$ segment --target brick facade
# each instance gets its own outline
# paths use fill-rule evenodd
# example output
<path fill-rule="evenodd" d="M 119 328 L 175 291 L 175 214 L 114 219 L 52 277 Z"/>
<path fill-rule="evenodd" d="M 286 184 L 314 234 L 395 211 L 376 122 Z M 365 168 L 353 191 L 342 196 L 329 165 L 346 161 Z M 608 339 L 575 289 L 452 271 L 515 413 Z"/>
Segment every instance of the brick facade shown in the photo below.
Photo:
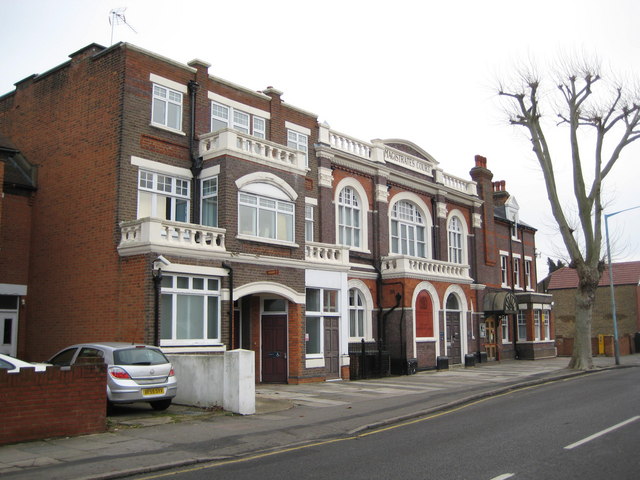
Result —
<path fill-rule="evenodd" d="M 217 353 L 239 346 L 256 350 L 256 380 L 261 382 L 266 362 L 286 359 L 286 370 L 278 381 L 295 383 L 350 377 L 349 345 L 361 341 L 379 345 L 401 370 L 414 361 L 418 368 L 434 368 L 437 358 L 456 350 L 457 362 L 482 350 L 483 292 L 501 289 L 498 250 L 507 249 L 513 255 L 535 258 L 534 228 L 518 223 L 519 243 L 514 246 L 509 234 L 513 222 L 496 214 L 498 199 L 486 163 L 472 170 L 471 180 L 449 176 L 429 154 L 409 141 L 396 139 L 363 142 L 333 131 L 313 114 L 284 102 L 278 89 L 250 90 L 214 76 L 209 64 L 195 59 L 186 66 L 125 43 L 106 48 L 93 44 L 71 55 L 69 63 L 18 83 L 15 91 L 0 98 L 0 133 L 10 138 L 24 156 L 42 167 L 34 196 L 4 200 L 16 218 L 4 218 L 1 233 L 19 229 L 28 247 L 14 272 L 28 288 L 27 308 L 20 312 L 20 350 L 28 360 L 43 360 L 62 347 L 75 342 L 117 340 L 153 343 L 159 338 L 163 349 L 174 354 Z M 286 315 L 285 352 L 263 352 L 264 313 Z M 317 289 L 328 310 L 315 313 L 323 326 L 338 318 L 330 348 L 322 339 L 329 331 L 311 332 L 305 293 Z M 428 292 L 434 337 L 416 338 L 416 299 L 422 291 Z M 204 180 L 215 180 L 217 225 L 202 225 Z M 161 124 L 151 114 L 180 111 L 180 124 Z M 339 199 L 343 187 L 355 191 L 354 208 L 347 213 Z M 307 139 L 307 163 L 289 142 L 290 136 Z M 313 240 L 305 240 L 305 207 L 313 209 Z M 229 128 L 212 131 L 214 109 L 218 122 L 226 110 Z M 349 318 L 361 306 L 364 323 L 359 332 Z M 340 230 L 354 234 L 350 249 L 341 247 Z M 208 281 L 220 292 L 201 294 Z M 162 277 L 157 291 L 153 273 Z M 461 232 L 449 231 L 457 221 Z M 362 305 L 348 305 L 357 296 Z M 321 352 L 307 352 L 313 343 Z M 241 195 L 256 208 L 240 202 Z M 290 231 L 291 237 L 273 239 Z"/>
<path fill-rule="evenodd" d="M 106 367 L 102 365 L 81 365 L 63 371 L 58 367 L 48 367 L 45 372 L 37 372 L 31 368 L 21 369 L 20 373 L 8 373 L 4 370 L 0 370 L 0 402 L 3 407 L 0 411 L 0 444 L 15 443 L 44 438 L 100 433 L 106 431 Z"/>

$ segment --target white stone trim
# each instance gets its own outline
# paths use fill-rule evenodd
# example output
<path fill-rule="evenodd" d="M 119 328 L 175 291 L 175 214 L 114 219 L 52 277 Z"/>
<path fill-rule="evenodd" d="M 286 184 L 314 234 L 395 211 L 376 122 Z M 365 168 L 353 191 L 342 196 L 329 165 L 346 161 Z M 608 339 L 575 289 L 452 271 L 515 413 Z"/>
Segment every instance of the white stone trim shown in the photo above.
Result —
<path fill-rule="evenodd" d="M 235 101 L 223 96 L 210 91 L 208 91 L 208 99 L 224 105 L 241 111 L 247 113 L 267 119 L 270 119 L 270 112 L 263 110 Z"/>
<path fill-rule="evenodd" d="M 311 135 L 311 131 L 309 128 L 298 125 L 288 121 L 285 121 L 285 126 L 286 128 L 303 134 L 309 136 Z"/>
<path fill-rule="evenodd" d="M 13 284 L 8 284 L 0 283 L 0 295 L 24 296 L 28 295 L 27 294 L 27 285 Z"/>
<path fill-rule="evenodd" d="M 298 194 L 287 182 L 273 174 L 266 172 L 253 172 L 255 173 L 248 174 L 236 180 L 235 183 L 239 191 L 251 183 L 265 183 L 270 184 L 284 191 L 291 200 L 293 201 L 297 200 Z"/>
<path fill-rule="evenodd" d="M 177 167 L 154 161 L 141 158 L 135 156 L 131 156 L 131 164 L 147 170 L 150 170 L 154 172 L 191 179 L 192 178 L 192 174 L 190 170 L 185 168 Z"/>
<path fill-rule="evenodd" d="M 150 81 L 154 83 L 174 90 L 180 92 L 184 94 L 188 94 L 188 89 L 187 85 L 182 84 L 150 72 L 150 78 L 149 76 Z"/>

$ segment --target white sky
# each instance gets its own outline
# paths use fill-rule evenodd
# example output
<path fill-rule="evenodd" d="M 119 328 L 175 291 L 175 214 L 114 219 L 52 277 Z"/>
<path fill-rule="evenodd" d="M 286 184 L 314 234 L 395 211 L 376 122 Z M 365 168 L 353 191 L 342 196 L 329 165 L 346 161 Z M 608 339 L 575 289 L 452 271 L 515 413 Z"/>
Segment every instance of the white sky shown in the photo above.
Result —
<path fill-rule="evenodd" d="M 542 64 L 563 53 L 582 52 L 596 55 L 614 70 L 640 79 L 640 3 L 636 0 L 538 0 L 534 2 L 513 0 L 460 0 L 453 2 L 422 0 L 325 0 L 321 1 L 281 0 L 260 1 L 182 0 L 0 0 L 3 22 L 0 37 L 1 48 L 0 94 L 13 90 L 14 83 L 34 73 L 42 73 L 68 59 L 68 55 L 93 42 L 106 46 L 111 45 L 110 9 L 126 7 L 125 18 L 137 33 L 122 23 L 113 30 L 113 42 L 126 41 L 185 64 L 196 57 L 212 64 L 210 73 L 257 91 L 272 86 L 283 91 L 286 102 L 316 114 L 340 132 L 365 140 L 377 138 L 404 138 L 417 144 L 434 156 L 446 172 L 468 179 L 475 153 L 486 156 L 495 180 L 506 180 L 507 189 L 519 202 L 521 220 L 538 228 L 537 246 L 542 255 L 538 263 L 539 279 L 547 274 L 546 259 L 566 257 L 552 218 L 540 172 L 524 132 L 508 126 L 495 91 L 498 79 L 509 76 L 520 62 L 532 57 Z M 637 186 L 640 179 L 640 140 L 627 150 L 607 184 L 608 213 L 640 205 Z M 611 235 L 618 238 L 614 245 L 614 261 L 640 260 L 640 208 L 610 218 Z M 566 193 L 569 200 L 573 188 L 567 176 Z M 558 126 L 558 139 L 565 141 L 566 133 Z M 559 152 L 565 142 L 552 149 Z"/>

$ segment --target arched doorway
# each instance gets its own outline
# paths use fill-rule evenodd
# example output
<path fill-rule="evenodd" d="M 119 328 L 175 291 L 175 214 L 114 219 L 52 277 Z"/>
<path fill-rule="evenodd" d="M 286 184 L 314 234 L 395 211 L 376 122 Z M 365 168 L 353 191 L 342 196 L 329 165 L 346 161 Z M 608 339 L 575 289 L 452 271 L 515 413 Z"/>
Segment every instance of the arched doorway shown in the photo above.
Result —
<path fill-rule="evenodd" d="M 450 293 L 446 301 L 446 318 L 447 346 L 447 353 L 451 363 L 454 364 L 458 364 L 462 363 L 462 349 L 461 326 L 460 322 L 461 316 L 461 311 L 459 299 L 455 294 Z"/>

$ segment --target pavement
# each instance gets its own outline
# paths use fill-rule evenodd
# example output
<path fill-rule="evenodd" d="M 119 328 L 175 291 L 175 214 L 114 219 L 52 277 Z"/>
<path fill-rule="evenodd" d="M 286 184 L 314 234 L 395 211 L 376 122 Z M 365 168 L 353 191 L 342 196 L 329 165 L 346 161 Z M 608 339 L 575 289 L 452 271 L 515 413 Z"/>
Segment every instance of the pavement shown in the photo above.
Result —
<path fill-rule="evenodd" d="M 108 420 L 109 430 L 104 433 L 74 437 L 56 438 L 0 446 L 0 474 L 4 480 L 23 479 L 82 479 L 105 480 L 145 474 L 202 463 L 230 459 L 302 445 L 328 439 L 354 435 L 367 430 L 440 411 L 519 388 L 611 369 L 640 366 L 640 354 L 622 356 L 618 367 L 612 357 L 594 357 L 594 369 L 587 372 L 567 370 L 567 357 L 526 361 L 510 360 L 477 364 L 473 367 L 458 367 L 447 370 L 419 372 L 414 375 L 352 381 L 338 381 L 297 385 L 256 385 L 256 414 L 248 416 L 235 415 L 219 410 L 173 405 L 165 412 L 154 412 L 147 404 L 136 404 L 119 408 Z"/>

